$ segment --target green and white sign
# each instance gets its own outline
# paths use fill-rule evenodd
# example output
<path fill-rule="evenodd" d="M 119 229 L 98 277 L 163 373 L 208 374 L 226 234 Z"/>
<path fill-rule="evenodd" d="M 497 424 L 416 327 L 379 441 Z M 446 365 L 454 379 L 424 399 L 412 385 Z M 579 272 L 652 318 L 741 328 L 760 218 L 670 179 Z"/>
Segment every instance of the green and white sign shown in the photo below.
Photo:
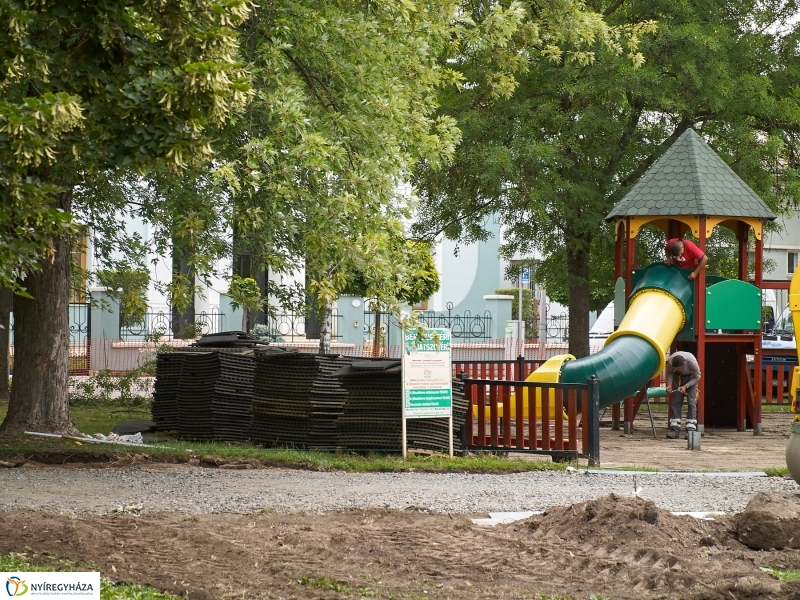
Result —
<path fill-rule="evenodd" d="M 423 339 L 419 339 L 416 330 L 405 332 L 404 338 L 403 371 L 404 413 L 405 418 L 431 418 L 452 416 L 452 374 L 450 329 L 429 329 L 425 331 Z"/>
<path fill-rule="evenodd" d="M 450 418 L 450 453 L 452 457 L 452 374 L 451 333 L 449 329 L 427 329 L 421 336 L 416 330 L 405 331 L 402 360 L 403 384 L 403 456 L 406 452 L 406 419 L 429 418 Z"/>

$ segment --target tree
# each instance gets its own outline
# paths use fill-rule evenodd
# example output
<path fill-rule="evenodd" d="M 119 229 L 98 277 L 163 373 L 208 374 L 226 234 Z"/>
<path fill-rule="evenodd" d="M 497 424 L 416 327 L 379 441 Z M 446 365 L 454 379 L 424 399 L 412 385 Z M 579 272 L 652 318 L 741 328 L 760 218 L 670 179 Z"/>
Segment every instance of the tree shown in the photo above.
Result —
<path fill-rule="evenodd" d="M 234 276 L 228 290 L 228 295 L 231 299 L 231 303 L 234 309 L 242 308 L 243 312 L 242 321 L 242 332 L 248 332 L 248 311 L 258 311 L 263 303 L 260 290 L 255 280 L 251 278 L 243 278 Z"/>
<path fill-rule="evenodd" d="M 481 83 L 491 78 L 494 66 L 490 61 L 465 60 L 459 65 L 466 80 L 475 84 L 447 96 L 442 111 L 457 119 L 464 138 L 453 162 L 444 170 L 419 169 L 417 178 L 424 191 L 423 229 L 438 221 L 446 223 L 445 234 L 469 241 L 486 235 L 479 226 L 486 214 L 499 213 L 506 227 L 502 254 L 539 252 L 546 258 L 539 274 L 553 291 L 566 290 L 570 321 L 570 352 L 580 357 L 588 354 L 588 313 L 592 305 L 592 274 L 610 273 L 610 234 L 602 219 L 640 176 L 687 127 L 694 127 L 770 205 L 777 208 L 782 198 L 796 197 L 798 111 L 793 84 L 798 65 L 797 28 L 787 22 L 796 3 L 720 0 L 689 1 L 587 1 L 587 7 L 604 15 L 608 25 L 631 33 L 645 61 L 632 60 L 611 48 L 597 45 L 594 61 L 569 60 L 562 56 L 542 56 L 522 40 L 512 46 L 530 59 L 516 71 L 517 88 L 495 100 Z M 784 165 L 787 183 L 778 190 L 769 166 Z M 596 308 L 611 290 L 595 293 Z"/>
<path fill-rule="evenodd" d="M 15 289 L 15 373 L 8 413 L 0 429 L 0 435 L 12 435 L 25 429 L 62 432 L 72 431 L 67 400 L 68 323 L 67 318 L 70 237 L 78 231 L 71 214 L 74 188 L 89 174 L 113 167 L 135 167 L 162 159 L 178 170 L 198 156 L 209 156 L 208 126 L 222 122 L 246 101 L 249 91 L 248 79 L 237 59 L 238 37 L 235 28 L 249 15 L 247 0 L 173 0 L 132 3 L 115 0 L 20 3 L 4 0 L 0 4 L 0 211 L 4 234 L 0 250 L 0 285 Z"/>
<path fill-rule="evenodd" d="M 381 348 L 381 315 L 388 313 L 399 314 L 401 304 L 415 305 L 428 299 L 440 289 L 440 279 L 429 244 L 405 239 L 402 223 L 395 223 L 395 228 L 388 230 L 374 241 L 375 251 L 371 260 L 350 262 L 344 270 L 346 281 L 343 293 L 369 298 L 374 317 L 373 353 L 379 356 Z M 384 260 L 388 264 L 379 264 Z"/>

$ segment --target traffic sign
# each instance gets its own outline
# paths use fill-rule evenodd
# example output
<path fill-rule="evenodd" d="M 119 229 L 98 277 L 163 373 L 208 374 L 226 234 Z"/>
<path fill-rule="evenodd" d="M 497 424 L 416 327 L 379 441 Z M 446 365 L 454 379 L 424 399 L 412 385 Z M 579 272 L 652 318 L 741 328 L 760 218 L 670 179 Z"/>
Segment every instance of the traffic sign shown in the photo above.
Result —
<path fill-rule="evenodd" d="M 523 267 L 521 271 L 521 283 L 529 283 L 530 281 L 530 271 L 529 267 Z"/>

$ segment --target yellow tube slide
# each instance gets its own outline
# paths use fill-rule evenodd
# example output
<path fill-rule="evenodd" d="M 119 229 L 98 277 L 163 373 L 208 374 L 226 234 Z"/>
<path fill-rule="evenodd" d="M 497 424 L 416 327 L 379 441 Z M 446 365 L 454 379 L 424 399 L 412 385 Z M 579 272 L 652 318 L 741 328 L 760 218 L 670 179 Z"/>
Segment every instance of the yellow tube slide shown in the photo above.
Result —
<path fill-rule="evenodd" d="M 615 339 L 625 335 L 633 335 L 646 340 L 659 351 L 659 366 L 653 377 L 664 368 L 668 351 L 675 337 L 685 324 L 685 313 L 682 305 L 676 298 L 666 292 L 659 289 L 645 289 L 634 295 L 631 299 L 630 306 L 620 326 L 605 342 L 605 347 Z"/>

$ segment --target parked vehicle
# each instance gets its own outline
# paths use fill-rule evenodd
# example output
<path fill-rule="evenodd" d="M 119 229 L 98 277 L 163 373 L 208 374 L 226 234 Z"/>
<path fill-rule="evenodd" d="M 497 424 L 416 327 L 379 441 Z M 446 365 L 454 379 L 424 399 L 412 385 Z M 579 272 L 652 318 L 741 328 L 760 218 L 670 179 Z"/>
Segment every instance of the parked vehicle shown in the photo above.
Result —
<path fill-rule="evenodd" d="M 788 306 L 787 306 L 769 333 L 765 333 L 762 338 L 762 347 L 764 350 L 780 348 L 793 349 L 797 349 L 796 334 L 792 314 Z"/>

